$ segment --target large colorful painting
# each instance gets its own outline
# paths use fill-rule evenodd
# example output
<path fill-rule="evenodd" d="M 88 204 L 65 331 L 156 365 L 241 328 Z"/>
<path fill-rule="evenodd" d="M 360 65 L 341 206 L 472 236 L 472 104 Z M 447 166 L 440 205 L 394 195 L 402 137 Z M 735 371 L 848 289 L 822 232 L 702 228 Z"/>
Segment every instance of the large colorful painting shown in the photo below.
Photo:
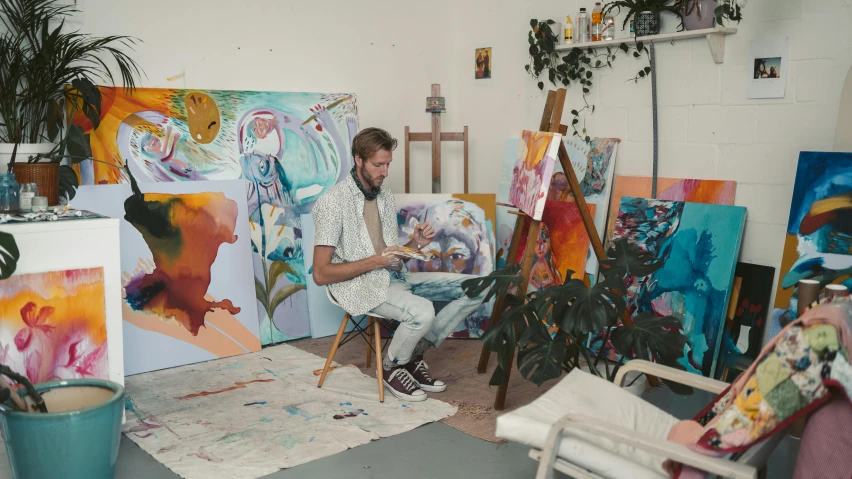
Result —
<path fill-rule="evenodd" d="M 109 379 L 103 268 L 91 268 L 40 273 L 18 274 L 0 282 L 0 362 L 14 370 L 25 374 L 33 384 L 60 379 L 92 378 Z"/>
<path fill-rule="evenodd" d="M 144 192 L 132 190 L 131 185 L 81 186 L 71 206 L 121 219 L 121 264 L 124 301 L 122 305 L 125 371 L 129 375 L 260 350 L 259 329 L 252 278 L 250 229 L 243 180 L 166 183 L 142 185 Z"/>
<path fill-rule="evenodd" d="M 248 181 L 247 199 L 252 231 L 257 307 L 264 345 L 310 335 L 303 253 L 301 247 L 300 214 L 309 213 L 314 201 L 348 172 L 353 163 L 350 150 L 351 139 L 358 131 L 356 99 L 353 94 L 288 93 L 264 92 L 162 89 L 136 89 L 130 97 L 121 89 L 102 88 L 103 102 L 97 129 L 86 116 L 78 115 L 73 122 L 90 134 L 92 156 L 98 162 L 83 162 L 79 168 L 83 184 L 124 183 L 128 175 L 113 166 L 126 163 L 139 183 L 208 180 L 244 179 Z"/>
<path fill-rule="evenodd" d="M 628 288 L 627 303 L 631 314 L 650 311 L 660 316 L 671 315 L 681 318 L 687 341 L 681 363 L 688 371 L 713 377 L 719 346 L 746 218 L 746 208 L 740 207 L 623 197 L 621 201 L 613 239 L 624 238 L 664 261 L 664 265 L 649 276 L 641 278 L 629 277 L 624 279 Z"/>
<path fill-rule="evenodd" d="M 555 163 L 558 157 L 559 147 L 562 135 L 556 133 L 529 131 L 521 131 L 521 136 L 515 158 L 512 164 L 512 173 L 508 197 L 509 203 L 535 220 L 540 220 L 544 207 Z"/>
<path fill-rule="evenodd" d="M 735 200 L 736 182 L 732 181 L 692 179 L 658 178 L 657 187 L 657 199 L 669 201 L 680 201 L 696 203 L 727 205 L 733 205 Z M 612 195 L 612 200 L 609 209 L 606 238 L 604 245 L 610 244 L 615 227 L 618 210 L 622 196 L 633 197 L 650 198 L 652 191 L 652 179 L 648 177 L 624 176 L 618 175 L 615 179 Z"/>
<path fill-rule="evenodd" d="M 795 316 L 796 308 L 795 286 L 800 279 L 816 279 L 823 285 L 831 283 L 841 283 L 852 289 L 852 191 L 852 153 L 812 152 L 801 152 L 800 154 L 782 259 L 779 284 L 776 291 L 775 316 L 787 310 L 791 320 Z"/>
<path fill-rule="evenodd" d="M 535 262 L 531 270 L 530 283 L 527 291 L 532 292 L 556 284 L 562 284 L 567 279 L 567 271 L 572 270 L 574 279 L 582 279 L 585 269 L 590 248 L 590 241 L 581 217 L 577 203 L 570 201 L 561 201 L 548 199 L 546 203 L 542 219 L 541 230 L 535 251 Z M 521 237 L 517 254 L 515 260 L 518 265 L 522 262 L 529 230 L 525 230 Z M 593 203 L 588 206 L 591 215 L 595 215 L 596 207 Z"/>
<path fill-rule="evenodd" d="M 432 242 L 421 249 L 433 254 L 432 259 L 425 261 L 409 260 L 406 267 L 413 272 L 445 272 L 476 275 L 489 275 L 495 268 L 495 246 L 494 223 L 496 219 L 495 195 L 491 194 L 395 194 L 400 244 L 408 243 L 416 225 L 425 221 L 435 229 L 436 234 Z M 490 318 L 493 307 L 493 301 L 483 305 L 463 321 L 450 337 L 480 337 Z M 436 311 L 445 305 L 436 302 Z"/>
<path fill-rule="evenodd" d="M 762 347 L 763 332 L 770 309 L 769 303 L 775 274 L 775 268 L 767 266 L 739 262 L 736 267 L 734 285 L 730 298 L 728 312 L 723 333 L 716 376 L 723 381 L 732 382 L 741 372 L 746 370 L 757 357 Z"/>

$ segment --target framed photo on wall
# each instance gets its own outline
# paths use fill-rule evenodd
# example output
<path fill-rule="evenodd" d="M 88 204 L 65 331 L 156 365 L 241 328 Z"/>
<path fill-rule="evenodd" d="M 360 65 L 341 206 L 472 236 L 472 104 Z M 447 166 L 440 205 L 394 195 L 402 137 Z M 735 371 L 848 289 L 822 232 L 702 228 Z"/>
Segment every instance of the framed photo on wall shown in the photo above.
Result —
<path fill-rule="evenodd" d="M 776 37 L 753 40 L 750 44 L 751 70 L 748 87 L 748 98 L 752 99 L 773 98 L 783 98 L 785 94 L 787 79 L 789 72 L 789 54 L 788 37 Z"/>

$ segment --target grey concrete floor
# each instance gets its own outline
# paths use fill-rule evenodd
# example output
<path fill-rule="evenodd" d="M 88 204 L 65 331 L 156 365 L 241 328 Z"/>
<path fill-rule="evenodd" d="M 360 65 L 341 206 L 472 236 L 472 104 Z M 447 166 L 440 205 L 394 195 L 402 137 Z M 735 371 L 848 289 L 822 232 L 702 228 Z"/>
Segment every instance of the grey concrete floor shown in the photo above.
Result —
<path fill-rule="evenodd" d="M 467 435 L 441 423 L 432 423 L 409 432 L 383 439 L 293 468 L 279 471 L 265 477 L 265 479 L 324 478 L 392 479 L 409 478 L 520 479 L 534 477 L 537 463 L 527 457 L 529 448 L 511 443 L 498 445 Z M 175 479 L 179 477 L 126 438 L 122 436 L 115 479 Z M 691 396 L 678 396 L 664 388 L 658 388 L 642 395 L 645 399 L 675 416 L 684 419 L 692 416 L 712 399 L 709 394 L 699 392 Z M 770 459 L 768 478 L 779 479 L 791 478 L 799 442 L 788 437 L 783 440 Z M 12 478 L 4 449 L 0 454 L 0 479 Z"/>

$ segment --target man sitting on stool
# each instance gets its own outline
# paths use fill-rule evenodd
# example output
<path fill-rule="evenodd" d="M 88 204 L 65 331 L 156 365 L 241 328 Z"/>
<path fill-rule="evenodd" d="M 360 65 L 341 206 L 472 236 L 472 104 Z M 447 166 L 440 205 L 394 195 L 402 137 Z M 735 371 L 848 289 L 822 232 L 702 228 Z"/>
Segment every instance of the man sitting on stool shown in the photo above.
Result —
<path fill-rule="evenodd" d="M 394 197 L 389 188 L 383 186 L 397 141 L 381 128 L 367 128 L 356 135 L 352 144 L 352 152 L 355 162 L 349 176 L 326 192 L 316 203 L 313 209 L 315 236 L 313 277 L 317 285 L 326 285 L 337 302 L 352 316 L 372 313 L 400 322 L 383 360 L 385 386 L 398 398 L 408 401 L 421 401 L 427 398 L 426 392 L 441 392 L 446 390 L 446 383 L 431 378 L 423 356 L 429 346 L 438 347 L 462 321 L 480 306 L 487 292 L 473 298 L 466 296 L 461 287 L 461 282 L 476 276 L 446 273 L 403 273 L 403 262 L 393 252 L 399 249 L 396 211 Z M 417 226 L 407 247 L 418 249 L 428 246 L 435 235 L 433 228 L 425 222 Z M 450 302 L 436 315 L 432 301 Z"/>

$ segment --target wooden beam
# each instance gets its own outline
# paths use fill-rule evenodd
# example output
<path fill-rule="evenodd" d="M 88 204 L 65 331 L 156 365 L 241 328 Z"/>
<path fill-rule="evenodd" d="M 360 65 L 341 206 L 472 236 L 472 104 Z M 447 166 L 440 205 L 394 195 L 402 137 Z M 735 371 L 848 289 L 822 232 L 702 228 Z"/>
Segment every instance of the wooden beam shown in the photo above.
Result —
<path fill-rule="evenodd" d="M 547 95 L 546 101 L 540 124 L 539 131 L 549 131 L 550 124 L 555 102 L 556 102 L 556 92 L 550 90 Z"/>
<path fill-rule="evenodd" d="M 405 193 L 410 193 L 410 139 L 411 135 L 409 126 L 405 126 L 404 133 L 404 143 L 405 165 Z"/>
<path fill-rule="evenodd" d="M 549 126 L 548 131 L 555 133 L 560 131 L 560 127 L 562 115 L 566 99 L 567 90 L 564 88 L 559 88 L 556 93 L 555 100 Z"/>
<path fill-rule="evenodd" d="M 431 132 L 416 132 L 414 133 L 410 133 L 410 141 L 423 142 L 433 142 L 433 136 Z M 463 132 L 442 132 L 440 135 L 441 141 L 465 141 Z"/>
<path fill-rule="evenodd" d="M 440 113 L 432 113 L 432 193 L 441 193 L 441 142 L 440 138 L 441 124 Z M 431 92 L 433 97 L 440 97 L 440 84 L 433 84 Z"/>
<path fill-rule="evenodd" d="M 468 126 L 464 126 L 464 130 L 462 135 L 463 147 L 463 154 L 464 182 L 464 192 L 465 194 L 469 193 L 469 145 L 468 141 L 469 139 L 469 135 Z M 442 142 L 444 136 L 442 133 Z"/>

